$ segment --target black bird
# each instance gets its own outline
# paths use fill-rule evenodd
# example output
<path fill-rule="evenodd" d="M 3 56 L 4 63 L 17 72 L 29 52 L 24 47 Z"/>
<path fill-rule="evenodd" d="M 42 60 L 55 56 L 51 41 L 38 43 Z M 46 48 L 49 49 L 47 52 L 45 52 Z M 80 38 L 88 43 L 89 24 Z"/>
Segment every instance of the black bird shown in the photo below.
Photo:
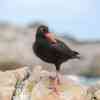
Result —
<path fill-rule="evenodd" d="M 34 44 L 33 45 L 33 49 L 36 55 L 41 59 L 46 62 L 54 64 L 56 68 L 57 74 L 58 72 L 59 72 L 61 64 L 64 62 L 69 60 L 72 59 L 77 58 L 75 59 L 80 59 L 80 55 L 79 57 L 80 54 L 76 51 L 72 50 L 65 44 L 61 41 L 55 38 L 54 38 L 53 34 L 49 31 L 48 27 L 44 25 L 42 25 L 38 27 L 36 33 L 36 39 Z M 57 77 L 56 77 L 58 81 L 60 81 L 59 78 L 58 74 L 57 75 Z"/>

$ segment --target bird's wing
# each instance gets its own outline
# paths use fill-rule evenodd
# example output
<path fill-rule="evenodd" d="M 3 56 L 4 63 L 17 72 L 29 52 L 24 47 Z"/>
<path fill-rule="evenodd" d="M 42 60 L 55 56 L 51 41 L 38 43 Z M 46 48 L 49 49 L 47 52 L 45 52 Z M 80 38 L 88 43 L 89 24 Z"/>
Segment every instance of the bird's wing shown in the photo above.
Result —
<path fill-rule="evenodd" d="M 70 54 L 72 51 L 65 43 L 57 39 L 56 38 L 57 42 L 58 43 L 51 44 L 51 47 L 52 51 L 58 52 L 59 54 L 70 55 Z"/>
<path fill-rule="evenodd" d="M 65 56 L 63 55 L 71 56 L 69 55 L 73 52 L 72 51 L 64 42 L 57 39 L 56 38 L 57 43 L 51 43 L 44 39 L 41 39 L 39 42 L 39 44 L 42 50 L 43 47 L 43 51 L 47 52 L 51 55 L 56 55 L 54 54 L 59 55 Z"/>

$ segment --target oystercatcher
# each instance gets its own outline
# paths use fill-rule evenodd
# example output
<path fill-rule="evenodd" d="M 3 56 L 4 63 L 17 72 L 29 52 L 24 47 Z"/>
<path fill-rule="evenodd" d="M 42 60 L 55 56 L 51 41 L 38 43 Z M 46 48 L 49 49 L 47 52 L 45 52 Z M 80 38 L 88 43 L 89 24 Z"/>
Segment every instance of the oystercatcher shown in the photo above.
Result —
<path fill-rule="evenodd" d="M 34 44 L 33 45 L 33 51 L 35 52 L 36 56 L 37 56 L 44 61 L 50 63 L 54 64 L 56 68 L 56 72 L 57 72 L 55 80 L 56 78 L 59 84 L 60 81 L 59 76 L 60 67 L 62 63 L 71 59 L 76 59 L 74 58 L 79 59 L 80 59 L 80 54 L 78 52 L 71 49 L 63 42 L 60 40 L 54 37 L 52 32 L 49 31 L 48 26 L 42 25 L 41 25 L 37 28 L 36 35 L 36 39 Z"/>

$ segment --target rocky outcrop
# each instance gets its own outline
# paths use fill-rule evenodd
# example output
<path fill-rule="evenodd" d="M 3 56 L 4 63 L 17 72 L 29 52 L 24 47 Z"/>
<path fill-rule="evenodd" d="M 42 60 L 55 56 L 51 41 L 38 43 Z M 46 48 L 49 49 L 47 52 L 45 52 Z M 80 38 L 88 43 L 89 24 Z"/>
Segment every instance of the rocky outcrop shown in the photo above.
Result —
<path fill-rule="evenodd" d="M 14 92 L 15 90 L 16 83 L 18 80 L 22 80 L 27 76 L 27 72 L 28 68 L 26 67 L 22 68 L 16 70 L 6 71 L 4 72 L 0 71 L 0 100 L 11 100 Z"/>
<path fill-rule="evenodd" d="M 31 70 L 30 75 L 28 78 L 27 76 L 29 73 L 29 67 L 20 68 L 20 69 L 3 72 L 0 72 L 0 100 L 99 100 L 100 98 L 100 84 L 99 80 L 96 84 L 90 86 L 84 85 L 81 84 L 79 80 L 71 77 L 67 77 L 66 75 L 60 76 L 61 78 L 61 82 L 58 86 L 52 79 L 51 81 L 50 76 L 54 77 L 55 73 L 56 72 L 51 72 L 44 70 L 43 70 L 41 66 L 36 66 Z M 56 91 L 55 89 L 56 87 Z"/>
<path fill-rule="evenodd" d="M 53 82 L 49 77 L 54 75 L 54 72 L 50 72 L 43 70 L 41 66 L 35 66 L 35 69 L 33 70 L 29 79 L 25 81 L 25 84 L 23 88 L 22 92 L 19 92 L 19 88 L 16 92 L 17 93 L 14 99 L 15 100 L 94 100 L 96 97 L 96 100 L 100 100 L 98 99 L 99 97 L 99 84 L 94 86 L 88 86 L 80 84 L 79 81 L 76 81 L 70 78 L 65 78 L 65 76 L 61 76 L 61 83 L 58 85 L 53 83 Z M 53 86 L 56 88 L 56 92 L 53 88 L 50 87 Z"/>

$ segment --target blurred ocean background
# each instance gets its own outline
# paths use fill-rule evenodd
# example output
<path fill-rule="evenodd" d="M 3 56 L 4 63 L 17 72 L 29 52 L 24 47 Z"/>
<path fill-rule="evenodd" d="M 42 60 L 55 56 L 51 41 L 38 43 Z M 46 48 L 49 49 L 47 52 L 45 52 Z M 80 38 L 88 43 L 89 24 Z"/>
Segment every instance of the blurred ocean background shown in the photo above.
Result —
<path fill-rule="evenodd" d="M 98 0 L 58 0 L 7 0 L 0 0 L 0 70 L 4 71 L 19 68 L 27 65 L 30 67 L 34 65 L 41 65 L 46 69 L 51 70 L 55 70 L 54 66 L 50 64 L 48 64 L 42 61 L 33 54 L 32 47 L 33 42 L 34 44 L 35 38 L 35 32 L 38 26 L 42 24 L 48 25 L 52 33 L 53 31 L 57 38 L 59 38 L 72 48 L 75 50 L 79 51 L 83 59 L 79 60 L 71 60 L 63 64 L 62 65 L 61 69 L 61 73 L 65 74 L 78 75 L 82 76 L 82 81 L 83 79 L 84 81 L 83 76 L 85 77 L 86 81 L 90 78 L 91 78 L 92 83 L 94 79 L 98 79 L 100 75 L 100 27 L 99 29 L 100 23 L 100 1 Z"/>

